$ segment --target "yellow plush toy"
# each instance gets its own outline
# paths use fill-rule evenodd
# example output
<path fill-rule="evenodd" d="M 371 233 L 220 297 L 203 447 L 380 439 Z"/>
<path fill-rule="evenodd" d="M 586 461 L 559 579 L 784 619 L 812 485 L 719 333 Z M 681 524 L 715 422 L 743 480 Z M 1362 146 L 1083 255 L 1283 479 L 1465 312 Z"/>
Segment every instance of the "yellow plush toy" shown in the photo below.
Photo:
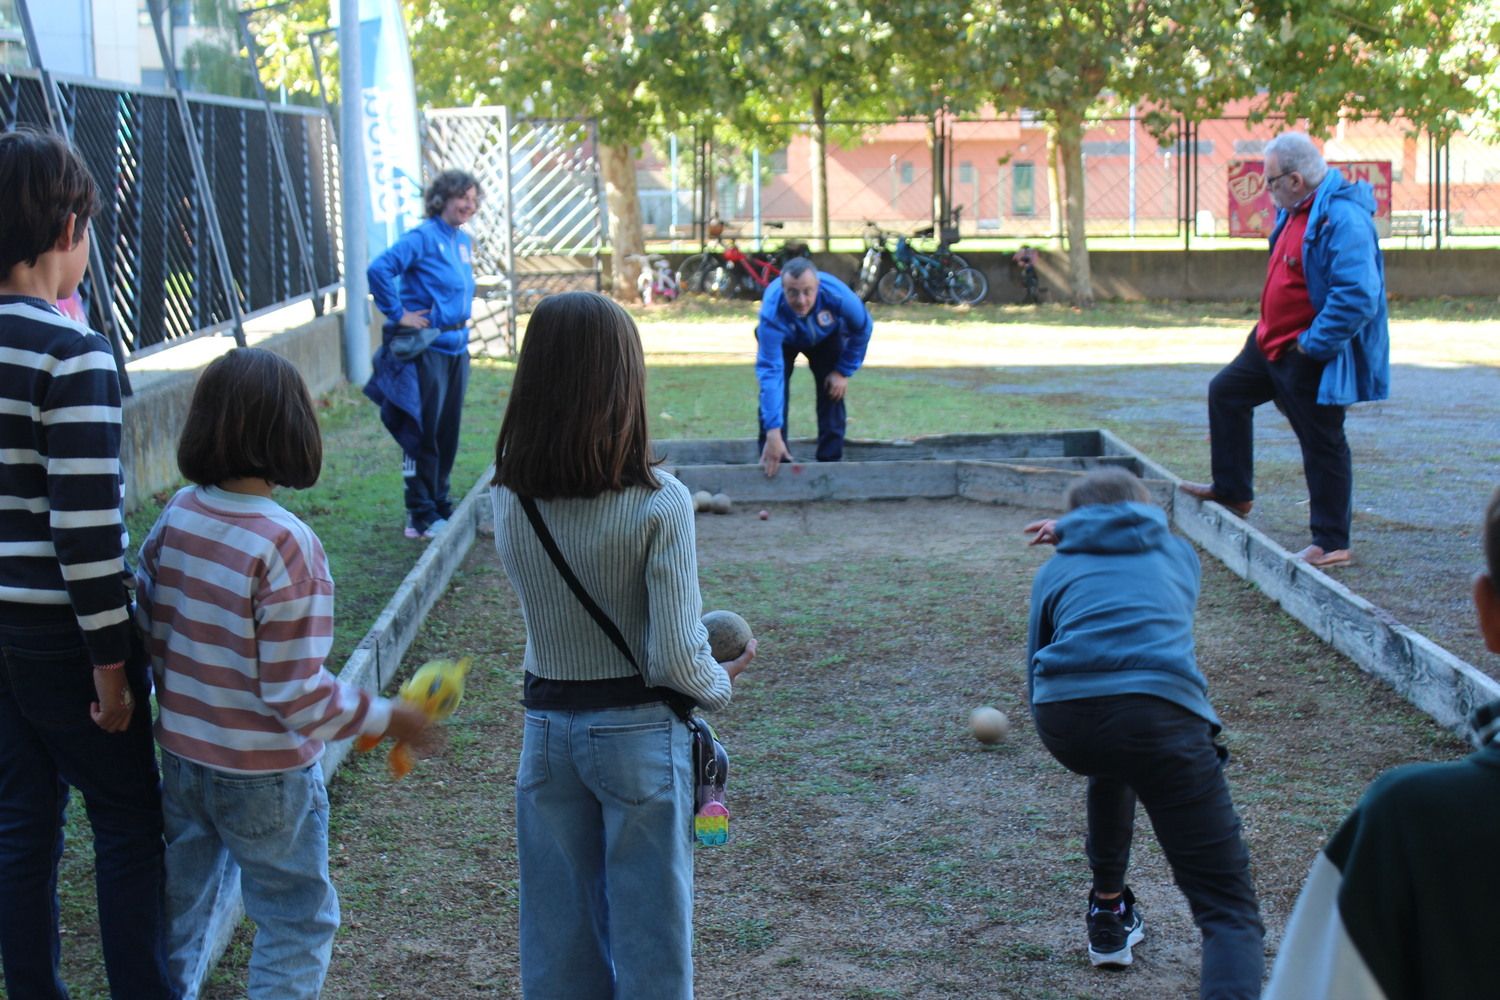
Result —
<path fill-rule="evenodd" d="M 443 659 L 433 660 L 423 664 L 402 686 L 400 693 L 401 700 L 419 709 L 432 721 L 442 720 L 451 715 L 462 699 L 465 679 L 471 665 L 471 658 L 465 657 L 457 661 Z M 393 778 L 402 778 L 412 770 L 414 763 L 409 747 L 403 742 L 396 742 L 389 753 L 388 764 Z M 356 750 L 367 751 L 379 743 L 380 737 L 360 736 L 355 743 Z"/>

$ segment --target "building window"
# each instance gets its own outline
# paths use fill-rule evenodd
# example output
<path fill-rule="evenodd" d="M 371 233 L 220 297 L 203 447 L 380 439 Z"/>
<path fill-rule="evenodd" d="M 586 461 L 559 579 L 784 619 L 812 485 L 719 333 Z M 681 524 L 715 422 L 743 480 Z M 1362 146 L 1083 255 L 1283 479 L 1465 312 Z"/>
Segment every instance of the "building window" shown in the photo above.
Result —
<path fill-rule="evenodd" d="M 899 168 L 900 182 L 904 185 L 909 185 L 913 183 L 914 177 L 914 173 L 913 164 L 909 161 L 902 161 Z"/>
<path fill-rule="evenodd" d="M 1012 214 L 1019 216 L 1030 216 L 1035 214 L 1035 170 L 1033 162 L 1017 162 L 1012 165 Z"/>
<path fill-rule="evenodd" d="M 1262 156 L 1267 142 L 1266 140 L 1234 140 L 1233 149 L 1236 156 L 1245 158 Z"/>
<path fill-rule="evenodd" d="M 970 184 L 974 183 L 974 169 L 972 163 L 968 162 L 960 162 L 958 169 L 958 179 L 959 183 Z"/>
<path fill-rule="evenodd" d="M 782 148 L 771 153 L 769 158 L 770 164 L 770 170 L 773 175 L 786 175 L 788 172 L 788 149 Z"/>

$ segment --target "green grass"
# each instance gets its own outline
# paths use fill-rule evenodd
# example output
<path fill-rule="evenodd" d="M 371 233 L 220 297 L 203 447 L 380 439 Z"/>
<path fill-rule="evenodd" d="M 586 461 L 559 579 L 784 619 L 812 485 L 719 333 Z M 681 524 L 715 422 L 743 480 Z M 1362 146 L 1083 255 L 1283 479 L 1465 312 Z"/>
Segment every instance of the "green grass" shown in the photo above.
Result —
<path fill-rule="evenodd" d="M 1100 399 L 1079 392 L 1043 392 L 1056 372 L 1040 367 L 1002 367 L 1009 347 L 1026 348 L 1039 339 L 1096 336 L 1103 345 L 1128 336 L 1145 357 L 1164 342 L 1228 336 L 1249 326 L 1249 304 L 1111 303 L 1084 313 L 1057 304 L 1036 308 L 989 306 L 958 310 L 928 306 L 876 309 L 876 338 L 929 340 L 937 359 L 956 346 L 984 348 L 991 355 L 983 363 L 928 366 L 872 363 L 859 374 L 858 395 L 851 403 L 850 435 L 869 439 L 973 431 L 1019 431 L 1099 425 Z M 402 537 L 400 454 L 359 392 L 348 386 L 325 397 L 321 406 L 326 458 L 321 482 L 306 491 L 278 491 L 277 499 L 311 524 L 326 546 L 338 590 L 333 669 L 342 664 L 423 550 Z M 649 351 L 648 400 L 654 434 L 661 438 L 753 437 L 755 385 L 749 362 L 753 304 L 689 301 L 665 310 L 636 310 Z M 79 999 L 105 995 L 97 947 L 88 830 L 75 800 L 61 885 L 66 976 Z M 514 369 L 509 361 L 479 360 L 473 366 L 454 490 L 465 492 L 487 467 Z M 878 787 L 869 778 L 886 770 L 907 750 L 895 739 L 838 751 L 849 767 L 797 781 L 796 761 L 764 753 L 755 763 L 790 779 L 788 794 L 801 798 L 833 793 L 867 796 Z M 1474 347 L 1444 345 L 1458 357 L 1495 357 L 1493 328 L 1500 306 L 1494 298 L 1395 302 L 1392 315 L 1412 334 L 1432 323 L 1447 323 Z M 790 738 L 818 740 L 818 751 L 832 753 L 839 727 L 850 722 L 834 704 L 809 713 L 761 712 L 743 720 L 756 745 L 775 746 Z M 749 564 L 704 575 L 707 606 L 730 594 L 748 604 L 775 606 L 782 582 Z M 1150 439 L 1136 442 L 1171 468 L 1207 460 L 1200 429 L 1148 427 Z M 910 621 L 950 612 L 964 600 L 964 580 L 937 576 L 920 581 L 930 605 L 903 608 Z M 811 636 L 848 609 L 808 605 L 783 615 L 785 637 Z M 793 381 L 793 435 L 811 433 L 814 423 L 807 376 Z M 755 951 L 776 929 L 741 923 L 728 929 L 739 945 Z M 129 517 L 132 539 L 140 543 L 168 493 Z M 677 348 L 676 342 L 733 329 L 720 348 Z M 797 705 L 797 684 L 763 694 L 769 708 Z M 857 588 L 844 596 L 871 605 L 893 602 L 898 595 Z M 1004 633 L 1021 629 L 1025 620 L 993 607 L 986 610 Z M 854 647 L 820 665 L 829 671 L 862 654 Z M 455 725 L 453 743 L 461 750 L 473 740 Z M 367 790 L 357 778 L 347 778 L 351 795 Z M 900 732 L 878 719 L 875 728 Z"/>

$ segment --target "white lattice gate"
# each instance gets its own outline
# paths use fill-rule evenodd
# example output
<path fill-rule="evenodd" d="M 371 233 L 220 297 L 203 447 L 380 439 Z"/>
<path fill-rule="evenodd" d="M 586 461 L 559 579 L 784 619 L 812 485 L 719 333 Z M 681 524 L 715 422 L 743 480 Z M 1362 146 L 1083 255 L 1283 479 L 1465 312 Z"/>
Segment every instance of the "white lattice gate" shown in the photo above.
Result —
<path fill-rule="evenodd" d="M 602 285 L 602 253 L 607 244 L 607 224 L 597 157 L 597 126 L 593 120 L 512 118 L 507 108 L 437 109 L 426 114 L 424 165 L 429 177 L 444 169 L 463 169 L 473 173 L 484 187 L 484 202 L 469 227 L 476 246 L 475 271 L 480 290 L 472 327 L 487 352 L 513 354 L 517 343 L 517 317 L 550 292 L 577 289 L 599 290 Z"/>

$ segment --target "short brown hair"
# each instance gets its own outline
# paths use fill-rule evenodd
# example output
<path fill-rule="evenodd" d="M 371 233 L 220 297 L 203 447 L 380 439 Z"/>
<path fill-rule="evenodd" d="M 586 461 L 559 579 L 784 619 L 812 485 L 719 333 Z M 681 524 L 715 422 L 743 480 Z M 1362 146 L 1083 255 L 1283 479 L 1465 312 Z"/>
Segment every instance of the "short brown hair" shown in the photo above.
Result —
<path fill-rule="evenodd" d="M 477 179 L 469 173 L 459 170 L 445 170 L 437 175 L 428 186 L 424 194 L 424 206 L 427 218 L 440 216 L 449 200 L 463 196 L 470 188 L 474 189 L 478 198 L 483 199 L 483 190 Z"/>
<path fill-rule="evenodd" d="M 34 266 L 41 255 L 53 249 L 64 233 L 69 215 L 75 215 L 74 245 L 82 238 L 90 218 L 98 212 L 96 186 L 84 163 L 62 137 L 53 132 L 24 127 L 0 135 L 0 280 L 8 279 L 16 264 Z"/>
<path fill-rule="evenodd" d="M 1122 467 L 1112 466 L 1095 469 L 1070 485 L 1064 493 L 1064 507 L 1070 511 L 1088 505 L 1130 502 L 1151 503 L 1151 496 L 1137 476 Z"/>
<path fill-rule="evenodd" d="M 208 365 L 197 382 L 178 448 L 178 464 L 183 477 L 201 485 L 216 485 L 240 477 L 262 478 L 276 485 L 301 489 L 313 485 L 320 475 L 323 449 L 316 411 L 304 381 L 291 362 L 272 351 L 254 348 L 235 348 Z"/>
<path fill-rule="evenodd" d="M 1483 548 L 1488 574 L 1497 587 L 1500 587 L 1500 487 L 1493 493 L 1486 510 L 1483 525 Z"/>
<path fill-rule="evenodd" d="M 496 483 L 524 496 L 539 498 L 588 497 L 638 484 L 659 489 L 647 426 L 644 355 L 637 329 L 629 314 L 612 300 L 592 292 L 572 292 L 544 297 L 529 318 L 496 448 Z"/>

